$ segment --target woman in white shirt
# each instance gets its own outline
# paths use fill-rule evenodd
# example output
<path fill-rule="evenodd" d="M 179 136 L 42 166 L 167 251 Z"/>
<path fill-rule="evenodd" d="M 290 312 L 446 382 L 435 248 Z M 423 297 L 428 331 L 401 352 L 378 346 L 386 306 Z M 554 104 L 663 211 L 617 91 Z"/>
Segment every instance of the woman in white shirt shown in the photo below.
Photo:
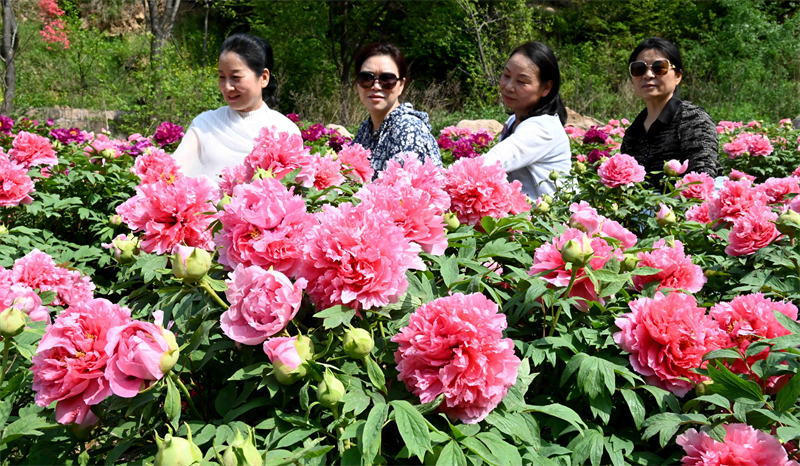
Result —
<path fill-rule="evenodd" d="M 501 134 L 499 143 L 484 156 L 485 164 L 492 164 L 500 161 L 510 181 L 519 180 L 522 184 L 522 190 L 532 199 L 555 191 L 554 182 L 549 179 L 550 171 L 569 173 L 571 165 L 571 153 L 569 139 L 563 127 L 566 120 L 566 110 L 559 94 L 560 84 L 560 74 L 557 61 L 551 49 L 541 42 L 533 41 L 517 47 L 511 54 L 500 79 L 500 90 L 504 103 L 514 113 L 508 119 Z"/>
<path fill-rule="evenodd" d="M 260 37 L 239 33 L 227 37 L 220 49 L 218 70 L 219 78 L 219 89 L 228 105 L 215 110 L 207 111 L 195 118 L 173 156 L 181 168 L 181 172 L 190 177 L 206 175 L 217 183 L 224 168 L 241 164 L 254 147 L 254 141 L 262 127 L 273 126 L 279 131 L 300 135 L 298 127 L 286 117 L 270 108 L 277 105 L 276 91 L 277 85 L 270 71 L 273 66 L 273 50 L 267 41 Z"/>

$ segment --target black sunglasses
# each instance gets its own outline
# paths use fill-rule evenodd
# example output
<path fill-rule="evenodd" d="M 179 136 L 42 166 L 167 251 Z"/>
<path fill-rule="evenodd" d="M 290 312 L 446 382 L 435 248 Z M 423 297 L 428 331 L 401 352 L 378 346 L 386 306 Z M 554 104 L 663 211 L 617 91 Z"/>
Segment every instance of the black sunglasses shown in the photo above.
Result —
<path fill-rule="evenodd" d="M 396 85 L 399 79 L 394 73 L 382 73 L 378 76 L 371 72 L 361 71 L 356 77 L 356 81 L 359 86 L 365 89 L 371 88 L 377 79 L 382 89 L 389 90 L 393 89 Z"/>
<path fill-rule="evenodd" d="M 674 69 L 677 68 L 668 61 L 670 60 L 656 60 L 650 65 L 649 65 L 643 61 L 637 61 L 630 63 L 629 68 L 630 75 L 633 77 L 641 77 L 645 75 L 649 67 L 655 76 L 663 76 L 667 74 L 670 69 Z"/>

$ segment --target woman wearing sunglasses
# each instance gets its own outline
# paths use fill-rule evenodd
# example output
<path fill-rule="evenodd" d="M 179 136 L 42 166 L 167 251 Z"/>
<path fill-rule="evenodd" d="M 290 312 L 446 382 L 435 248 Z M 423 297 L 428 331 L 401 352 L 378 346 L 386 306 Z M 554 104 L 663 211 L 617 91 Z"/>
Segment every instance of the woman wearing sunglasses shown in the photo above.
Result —
<path fill-rule="evenodd" d="M 504 103 L 513 113 L 508 119 L 500 136 L 500 142 L 484 156 L 485 164 L 500 162 L 507 173 L 509 180 L 519 180 L 522 184 L 522 190 L 532 199 L 555 191 L 555 184 L 548 177 L 552 171 L 569 173 L 571 165 L 571 155 L 569 139 L 563 127 L 566 120 L 566 110 L 559 94 L 560 84 L 560 72 L 556 58 L 552 50 L 541 42 L 532 41 L 521 45 L 512 51 L 500 79 L 500 92 Z"/>
<path fill-rule="evenodd" d="M 705 110 L 687 101 L 680 100 L 678 96 L 683 73 L 681 55 L 676 46 L 663 38 L 654 37 L 643 40 L 634 50 L 629 58 L 629 69 L 635 93 L 644 101 L 646 107 L 637 117 L 625 133 L 620 151 L 633 156 L 648 171 L 652 185 L 659 186 L 662 175 L 652 173 L 663 171 L 664 163 L 670 160 L 689 160 L 688 171 L 703 172 L 713 177 L 720 171 L 718 156 L 718 138 L 714 122 Z"/>
<path fill-rule="evenodd" d="M 263 38 L 241 33 L 232 35 L 225 39 L 220 49 L 218 69 L 219 79 L 219 89 L 228 106 L 205 112 L 195 118 L 173 156 L 180 166 L 182 173 L 191 177 L 206 175 L 218 182 L 224 168 L 241 164 L 254 147 L 254 141 L 262 127 L 275 127 L 277 131 L 300 135 L 298 127 L 286 117 L 269 107 L 277 107 L 275 76 L 270 73 L 273 67 L 273 53 L 270 44 Z"/>
<path fill-rule="evenodd" d="M 372 151 L 370 161 L 376 176 L 385 169 L 388 161 L 394 159 L 399 160 L 398 155 L 404 152 L 412 152 L 417 153 L 421 162 L 429 158 L 438 166 L 442 165 L 440 152 L 435 139 L 432 135 L 428 115 L 424 112 L 414 110 L 411 103 L 400 104 L 399 99 L 406 83 L 407 66 L 401 51 L 391 44 L 370 44 L 357 53 L 355 62 L 356 82 L 360 99 L 370 115 L 361 125 L 353 141 Z"/>

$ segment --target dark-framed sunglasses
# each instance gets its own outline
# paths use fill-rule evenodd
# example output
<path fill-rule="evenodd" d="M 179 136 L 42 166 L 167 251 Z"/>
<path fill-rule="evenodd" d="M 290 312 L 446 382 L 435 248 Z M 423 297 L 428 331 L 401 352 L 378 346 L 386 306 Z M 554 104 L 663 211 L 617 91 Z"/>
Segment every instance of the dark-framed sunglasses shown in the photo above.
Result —
<path fill-rule="evenodd" d="M 677 68 L 667 60 L 656 60 L 650 65 L 649 65 L 643 61 L 636 61 L 629 64 L 629 72 L 632 77 L 643 77 L 650 68 L 655 76 L 664 76 L 672 69 Z"/>
<path fill-rule="evenodd" d="M 375 81 L 378 81 L 382 89 L 389 90 L 394 88 L 399 80 L 398 76 L 392 73 L 382 73 L 377 76 L 374 73 L 365 71 L 360 71 L 356 77 L 356 82 L 361 88 L 368 89 L 374 85 Z"/>

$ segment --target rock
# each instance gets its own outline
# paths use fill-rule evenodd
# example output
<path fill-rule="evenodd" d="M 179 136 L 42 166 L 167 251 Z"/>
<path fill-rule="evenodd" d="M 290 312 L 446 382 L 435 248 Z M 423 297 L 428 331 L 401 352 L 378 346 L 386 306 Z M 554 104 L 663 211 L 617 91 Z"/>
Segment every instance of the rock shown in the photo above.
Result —
<path fill-rule="evenodd" d="M 799 116 L 792 120 L 792 127 L 795 129 L 800 129 L 800 116 Z"/>
<path fill-rule="evenodd" d="M 567 107 L 567 121 L 565 126 L 571 126 L 585 130 L 589 129 L 593 126 L 603 126 L 603 123 L 596 119 L 587 116 L 583 116 L 571 109 Z"/>
<path fill-rule="evenodd" d="M 465 128 L 469 129 L 473 132 L 476 132 L 482 129 L 490 130 L 489 131 L 496 134 L 502 131 L 503 125 L 499 122 L 495 120 L 491 119 L 486 119 L 482 120 L 460 120 L 456 126 L 458 128 Z"/>
<path fill-rule="evenodd" d="M 343 126 L 335 124 L 329 124 L 324 128 L 329 129 L 333 129 L 337 131 L 338 133 L 344 137 L 353 139 L 353 135 Z"/>

